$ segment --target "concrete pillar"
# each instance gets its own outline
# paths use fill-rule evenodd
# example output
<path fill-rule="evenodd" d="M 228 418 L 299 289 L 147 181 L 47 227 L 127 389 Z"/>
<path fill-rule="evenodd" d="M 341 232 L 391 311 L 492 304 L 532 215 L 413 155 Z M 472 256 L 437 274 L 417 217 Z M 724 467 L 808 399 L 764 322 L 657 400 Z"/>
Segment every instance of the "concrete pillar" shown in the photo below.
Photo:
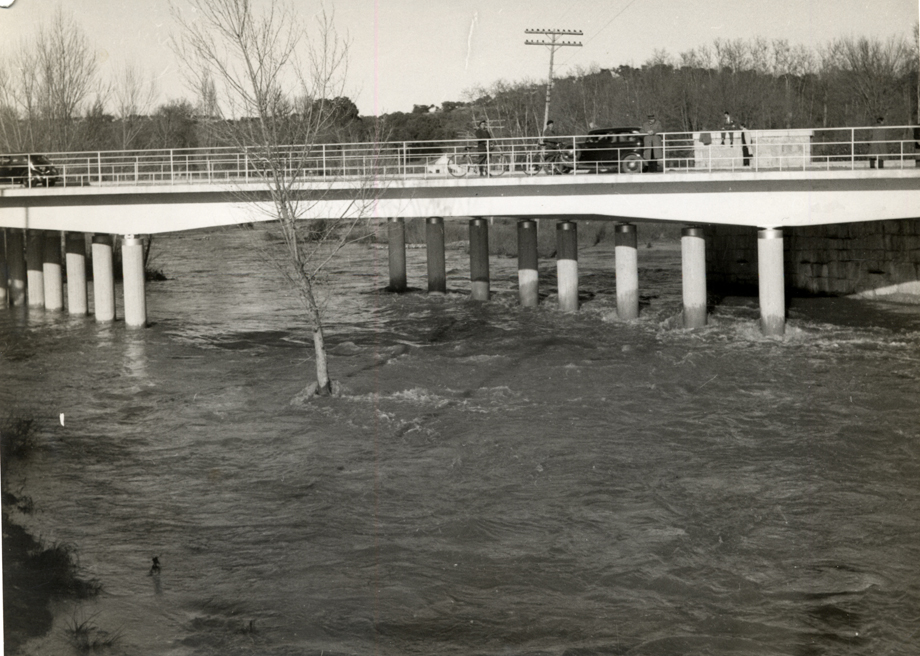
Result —
<path fill-rule="evenodd" d="M 481 218 L 476 218 L 469 221 L 469 243 L 471 287 L 471 296 L 473 300 L 488 301 L 490 297 L 488 228 L 488 222 Z"/>
<path fill-rule="evenodd" d="M 65 263 L 67 279 L 67 301 L 68 313 L 76 315 L 86 315 L 88 311 L 87 286 L 85 256 L 85 238 L 83 233 L 66 233 L 66 250 Z"/>
<path fill-rule="evenodd" d="M 124 303 L 125 323 L 130 327 L 144 327 L 147 321 L 146 308 L 143 239 L 132 235 L 125 235 L 122 244 Z"/>
<path fill-rule="evenodd" d="M 92 255 L 94 302 L 94 313 L 97 321 L 113 321 L 115 317 L 115 305 L 113 259 L 113 238 L 109 235 L 94 235 L 92 241 Z"/>
<path fill-rule="evenodd" d="M 56 311 L 63 310 L 64 305 L 63 298 L 63 283 L 61 249 L 61 236 L 59 231 L 49 231 L 44 234 L 43 249 L 43 265 L 44 303 L 45 309 Z"/>
<path fill-rule="evenodd" d="M 707 321 L 707 301 L 706 278 L 705 246 L 704 231 L 701 227 L 689 227 L 682 230 L 681 244 L 682 248 L 683 323 L 684 328 L 691 329 L 701 328 L 705 326 Z"/>
<path fill-rule="evenodd" d="M 43 270 L 44 248 L 44 235 L 42 231 L 30 230 L 27 233 L 26 256 L 27 280 L 27 290 L 28 306 L 33 307 L 44 307 L 45 302 L 44 295 L 44 279 Z"/>
<path fill-rule="evenodd" d="M 769 337 L 783 336 L 785 327 L 785 298 L 784 277 L 783 234 L 781 229 L 768 228 L 758 230 L 758 260 L 759 294 L 761 313 L 761 327 L 764 335 Z"/>
<path fill-rule="evenodd" d="M 625 320 L 637 319 L 639 312 L 638 272 L 637 257 L 637 235 L 636 226 L 631 224 L 616 224 L 615 229 L 615 252 L 616 270 L 617 312 L 620 319 Z"/>
<path fill-rule="evenodd" d="M 428 293 L 446 293 L 445 237 L 443 217 L 428 217 L 426 221 L 427 272 L 428 276 Z"/>
<path fill-rule="evenodd" d="M 388 218 L 388 225 L 389 286 L 387 291 L 404 292 L 407 288 L 405 223 L 403 218 Z"/>
<path fill-rule="evenodd" d="M 8 286 L 9 274 L 6 253 L 6 228 L 0 229 L 0 308 L 7 308 L 9 304 L 9 297 Z"/>
<path fill-rule="evenodd" d="M 533 220 L 520 220 L 517 225 L 519 295 L 521 306 L 526 307 L 536 307 L 539 301 L 538 284 L 538 247 L 537 222 Z"/>
<path fill-rule="evenodd" d="M 26 268 L 24 256 L 24 244 L 23 231 L 19 229 L 9 229 L 7 233 L 7 246 L 6 250 L 9 275 L 9 296 L 10 304 L 14 306 L 24 305 L 26 301 Z"/>
<path fill-rule="evenodd" d="M 563 221 L 556 224 L 557 268 L 557 280 L 559 307 L 564 311 L 578 311 L 578 274 L 577 251 L 577 223 L 569 221 Z"/>

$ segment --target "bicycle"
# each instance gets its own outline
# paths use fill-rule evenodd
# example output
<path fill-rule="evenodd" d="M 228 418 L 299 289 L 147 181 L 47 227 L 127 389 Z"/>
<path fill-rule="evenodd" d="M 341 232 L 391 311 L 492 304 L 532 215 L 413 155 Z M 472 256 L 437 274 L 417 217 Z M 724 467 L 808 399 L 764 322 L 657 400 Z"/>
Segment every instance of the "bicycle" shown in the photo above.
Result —
<path fill-rule="evenodd" d="M 463 154 L 455 154 L 448 157 L 447 166 L 449 173 L 455 177 L 463 177 L 480 172 L 481 167 L 487 167 L 489 177 L 502 175 L 507 169 L 508 156 L 497 148 L 493 147 L 487 154 L 483 153 L 472 147 L 465 147 Z M 482 159 L 485 154 L 487 164 L 482 163 Z"/>
<path fill-rule="evenodd" d="M 540 147 L 538 151 L 532 151 L 525 154 L 525 161 L 523 164 L 523 170 L 526 175 L 532 176 L 538 174 L 542 169 L 549 175 L 569 173 L 571 169 L 561 164 L 563 149 L 562 144 L 551 141 L 539 142 Z"/>

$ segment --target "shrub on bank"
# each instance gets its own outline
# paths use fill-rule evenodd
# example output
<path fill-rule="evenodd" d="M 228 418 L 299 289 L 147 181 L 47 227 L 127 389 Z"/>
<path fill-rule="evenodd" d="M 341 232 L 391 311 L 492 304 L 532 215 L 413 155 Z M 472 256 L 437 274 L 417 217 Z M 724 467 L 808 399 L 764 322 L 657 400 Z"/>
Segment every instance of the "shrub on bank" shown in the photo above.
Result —
<path fill-rule="evenodd" d="M 6 475 L 8 463 L 12 459 L 25 459 L 36 447 L 36 438 L 37 426 L 34 419 L 10 414 L 0 424 L 0 466 L 2 466 L 2 473 Z"/>
<path fill-rule="evenodd" d="M 0 422 L 0 461 L 3 471 L 2 522 L 4 557 L 3 588 L 5 637 L 9 653 L 15 653 L 26 640 L 45 634 L 51 628 L 52 618 L 48 603 L 56 599 L 87 599 L 99 594 L 102 588 L 101 583 L 95 578 L 86 579 L 80 576 L 80 567 L 76 549 L 73 545 L 65 543 L 46 544 L 28 533 L 20 526 L 11 521 L 9 514 L 13 509 L 23 512 L 31 511 L 31 498 L 13 495 L 7 488 L 10 479 L 6 474 L 12 460 L 23 461 L 38 448 L 37 435 L 39 427 L 34 418 L 11 414 Z"/>

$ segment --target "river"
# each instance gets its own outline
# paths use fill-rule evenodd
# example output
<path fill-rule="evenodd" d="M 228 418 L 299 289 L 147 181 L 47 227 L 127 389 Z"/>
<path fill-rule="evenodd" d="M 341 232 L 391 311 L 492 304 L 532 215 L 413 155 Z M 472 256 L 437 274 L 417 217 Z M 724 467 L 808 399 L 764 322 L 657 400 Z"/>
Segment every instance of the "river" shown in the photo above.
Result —
<path fill-rule="evenodd" d="M 564 655 L 914 655 L 920 632 L 920 307 L 843 299 L 792 299 L 785 338 L 763 339 L 757 327 L 757 298 L 724 298 L 713 309 L 707 329 L 681 330 L 679 245 L 658 242 L 639 251 L 641 317 L 630 324 L 615 318 L 614 245 L 604 242 L 579 252 L 581 311 L 567 315 L 555 307 L 555 262 L 541 261 L 542 305 L 532 310 L 517 306 L 515 259 L 492 257 L 493 301 L 469 301 L 468 256 L 463 250 L 447 251 L 448 294 L 386 294 L 386 250 L 351 246 L 329 269 L 327 309 L 331 371 L 345 393 L 298 406 L 289 403 L 312 377 L 312 355 L 295 296 L 253 243 L 273 244 L 262 231 L 225 230 L 156 237 L 154 262 L 170 279 L 149 284 L 147 330 L 21 308 L 0 311 L 0 407 L 39 419 L 39 449 L 6 483 L 32 498 L 35 512 L 13 518 L 45 541 L 75 544 L 85 576 L 98 577 L 105 590 L 94 600 L 57 605 L 53 631 L 26 645 L 24 654 L 69 654 L 65 628 L 76 618 L 120 636 L 112 653 L 171 655 Z M 409 285 L 425 287 L 425 251 L 409 249 Z M 150 575 L 154 555 L 162 571 Z"/>

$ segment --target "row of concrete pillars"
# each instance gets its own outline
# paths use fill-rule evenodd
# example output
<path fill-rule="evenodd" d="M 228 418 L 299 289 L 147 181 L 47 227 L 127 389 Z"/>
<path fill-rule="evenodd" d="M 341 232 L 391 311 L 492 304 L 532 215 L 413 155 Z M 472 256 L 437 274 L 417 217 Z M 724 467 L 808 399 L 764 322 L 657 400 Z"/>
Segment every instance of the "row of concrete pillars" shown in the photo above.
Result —
<path fill-rule="evenodd" d="M 782 336 L 785 325 L 785 302 L 782 231 L 778 229 L 760 229 L 758 243 L 762 331 L 769 336 Z M 690 329 L 704 327 L 707 321 L 706 262 L 704 230 L 698 226 L 682 229 L 683 326 Z M 633 320 L 639 316 L 639 290 L 637 236 L 636 225 L 620 222 L 615 227 L 615 264 L 618 316 L 624 320 Z M 556 247 L 558 302 L 563 311 L 577 311 L 578 305 L 577 223 L 570 221 L 561 221 L 556 224 Z M 538 305 L 539 279 L 538 275 L 537 224 L 535 220 L 520 220 L 517 225 L 519 298 L 522 306 L 530 307 Z M 488 220 L 474 217 L 469 223 L 469 241 L 471 296 L 473 300 L 488 301 L 490 297 Z M 446 292 L 443 219 L 437 216 L 426 219 L 426 236 L 429 292 Z M 388 222 L 389 266 L 390 290 L 399 292 L 407 289 L 405 237 L 405 226 L 403 218 L 390 218 Z"/>
<path fill-rule="evenodd" d="M 89 314 L 86 267 L 86 235 L 53 231 L 3 229 L 0 238 L 0 307 L 26 304 L 52 311 L 64 311 L 64 275 L 66 271 L 67 311 L 75 315 Z M 785 302 L 782 230 L 769 228 L 758 231 L 758 264 L 762 331 L 768 336 L 782 336 L 785 326 Z M 683 325 L 692 329 L 707 325 L 705 242 L 703 228 L 691 227 L 682 230 Z M 639 287 L 636 225 L 622 223 L 615 225 L 615 257 L 618 316 L 625 320 L 637 319 L 639 312 Z M 147 323 L 143 239 L 128 234 L 121 239 L 125 324 L 137 328 Z M 113 255 L 115 240 L 110 234 L 92 236 L 93 308 L 97 321 L 115 320 L 115 293 Z M 556 226 L 557 278 L 559 308 L 570 312 L 578 309 L 577 223 L 562 220 Z M 522 306 L 537 306 L 539 286 L 537 240 L 537 222 L 523 219 L 517 224 L 519 293 Z M 476 217 L 469 222 L 471 296 L 474 300 L 487 301 L 490 295 L 488 220 Z M 429 292 L 446 292 L 444 222 L 439 216 L 426 219 L 426 236 Z M 388 220 L 390 290 L 407 290 L 405 235 L 405 223 L 400 217 Z"/>
<path fill-rule="evenodd" d="M 83 233 L 62 233 L 58 231 L 3 229 L 0 235 L 0 308 L 22 305 L 54 311 L 66 311 L 73 315 L 86 315 L 90 312 L 86 264 L 87 238 Z M 134 327 L 143 327 L 147 323 L 143 239 L 127 234 L 121 240 L 125 324 Z M 114 259 L 115 238 L 111 235 L 93 235 L 91 245 L 93 314 L 98 322 L 114 321 L 116 317 Z M 64 294 L 66 286 L 66 306 Z"/>

